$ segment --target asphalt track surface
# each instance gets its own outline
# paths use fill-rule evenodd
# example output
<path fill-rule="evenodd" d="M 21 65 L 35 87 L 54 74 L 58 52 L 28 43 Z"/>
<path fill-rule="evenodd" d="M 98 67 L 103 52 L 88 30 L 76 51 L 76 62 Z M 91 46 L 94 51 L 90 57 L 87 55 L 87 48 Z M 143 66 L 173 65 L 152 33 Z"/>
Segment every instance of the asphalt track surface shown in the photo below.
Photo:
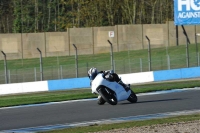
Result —
<path fill-rule="evenodd" d="M 90 121 L 101 120 L 105 119 L 105 120 L 114 118 L 136 116 L 162 113 L 171 112 L 191 110 L 200 110 L 200 88 L 196 88 L 194 89 L 178 90 L 156 94 L 150 94 L 146 95 L 138 94 L 138 102 L 133 104 L 132 104 L 127 101 L 120 102 L 114 106 L 108 104 L 100 105 L 96 104 L 96 99 L 91 100 L 75 101 L 57 103 L 43 104 L 37 105 L 23 106 L 4 108 L 0 108 L 0 131 L 7 131 L 13 129 L 20 129 L 34 127 L 45 126 L 49 125 L 66 124 L 76 123 Z"/>

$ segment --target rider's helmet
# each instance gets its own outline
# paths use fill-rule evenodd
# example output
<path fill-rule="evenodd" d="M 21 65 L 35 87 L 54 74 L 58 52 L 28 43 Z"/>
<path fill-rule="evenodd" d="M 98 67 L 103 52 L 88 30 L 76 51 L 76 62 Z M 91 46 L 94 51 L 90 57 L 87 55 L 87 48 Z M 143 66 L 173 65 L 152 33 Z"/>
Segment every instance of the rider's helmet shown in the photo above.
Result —
<path fill-rule="evenodd" d="M 91 80 L 95 80 L 93 79 L 97 76 L 98 72 L 97 68 L 92 67 L 92 69 L 91 67 L 89 71 L 88 72 L 88 76 L 90 79 Z"/>

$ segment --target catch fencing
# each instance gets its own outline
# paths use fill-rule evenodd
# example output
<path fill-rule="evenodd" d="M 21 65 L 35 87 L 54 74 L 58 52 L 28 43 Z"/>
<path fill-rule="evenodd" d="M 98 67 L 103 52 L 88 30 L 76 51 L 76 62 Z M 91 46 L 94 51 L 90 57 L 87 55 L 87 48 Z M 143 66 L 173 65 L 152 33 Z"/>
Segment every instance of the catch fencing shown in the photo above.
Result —
<path fill-rule="evenodd" d="M 1 34 L 0 43 L 0 84 L 11 83 L 30 82 L 35 81 L 72 78 L 83 77 L 87 77 L 87 72 L 91 67 L 95 67 L 99 70 L 104 70 L 113 69 L 116 73 L 121 74 L 133 73 L 160 70 L 167 70 L 200 66 L 198 46 L 199 47 L 200 26 L 195 26 L 175 27 L 173 22 L 169 22 L 165 24 L 153 25 L 121 25 L 105 27 L 77 28 L 69 28 L 66 32 L 44 33 Z M 113 32 L 115 37 L 109 37 L 107 33 Z"/>
<path fill-rule="evenodd" d="M 149 58 L 148 49 L 141 51 L 128 50 L 128 51 L 110 53 L 106 53 L 98 55 L 78 55 L 68 57 L 62 56 L 53 57 L 47 58 L 43 58 L 43 62 L 41 62 L 41 58 L 30 59 L 24 60 L 6 60 L 7 64 L 7 67 L 5 67 L 5 61 L 1 61 L 0 80 L 0 84 L 11 83 L 29 82 L 36 81 L 46 80 L 61 79 L 81 77 L 87 77 L 87 71 L 92 67 L 96 67 L 100 70 L 104 70 L 113 69 L 116 73 L 121 74 L 133 73 L 160 70 L 167 70 L 181 68 L 194 67 L 199 66 L 199 53 L 195 51 L 195 44 L 191 44 L 189 50 L 189 58 L 187 55 L 186 49 L 184 45 L 180 46 L 175 46 L 171 49 L 167 47 L 163 48 L 151 49 L 151 56 Z M 16 68 L 19 64 L 24 67 L 20 68 Z M 182 51 L 179 54 L 178 51 Z M 141 53 L 144 52 L 145 54 Z"/>

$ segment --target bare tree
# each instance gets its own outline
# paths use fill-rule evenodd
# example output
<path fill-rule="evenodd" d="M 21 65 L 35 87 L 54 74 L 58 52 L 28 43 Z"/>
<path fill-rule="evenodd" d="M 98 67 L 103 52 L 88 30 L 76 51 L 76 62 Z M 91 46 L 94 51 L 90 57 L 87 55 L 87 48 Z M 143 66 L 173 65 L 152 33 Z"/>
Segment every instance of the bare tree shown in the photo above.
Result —
<path fill-rule="evenodd" d="M 35 0 L 35 32 L 39 31 L 38 30 L 38 0 Z"/>

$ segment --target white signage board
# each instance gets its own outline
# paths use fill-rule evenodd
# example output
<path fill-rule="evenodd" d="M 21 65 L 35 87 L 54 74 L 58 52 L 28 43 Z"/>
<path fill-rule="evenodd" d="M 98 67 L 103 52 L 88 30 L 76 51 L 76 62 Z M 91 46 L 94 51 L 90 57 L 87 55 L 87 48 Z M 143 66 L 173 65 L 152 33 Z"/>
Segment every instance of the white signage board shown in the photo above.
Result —
<path fill-rule="evenodd" d="M 200 0 L 174 0 L 174 19 L 175 25 L 196 25 L 200 24 Z"/>
<path fill-rule="evenodd" d="M 110 31 L 108 32 L 109 36 L 110 37 L 114 37 L 114 31 Z"/>

